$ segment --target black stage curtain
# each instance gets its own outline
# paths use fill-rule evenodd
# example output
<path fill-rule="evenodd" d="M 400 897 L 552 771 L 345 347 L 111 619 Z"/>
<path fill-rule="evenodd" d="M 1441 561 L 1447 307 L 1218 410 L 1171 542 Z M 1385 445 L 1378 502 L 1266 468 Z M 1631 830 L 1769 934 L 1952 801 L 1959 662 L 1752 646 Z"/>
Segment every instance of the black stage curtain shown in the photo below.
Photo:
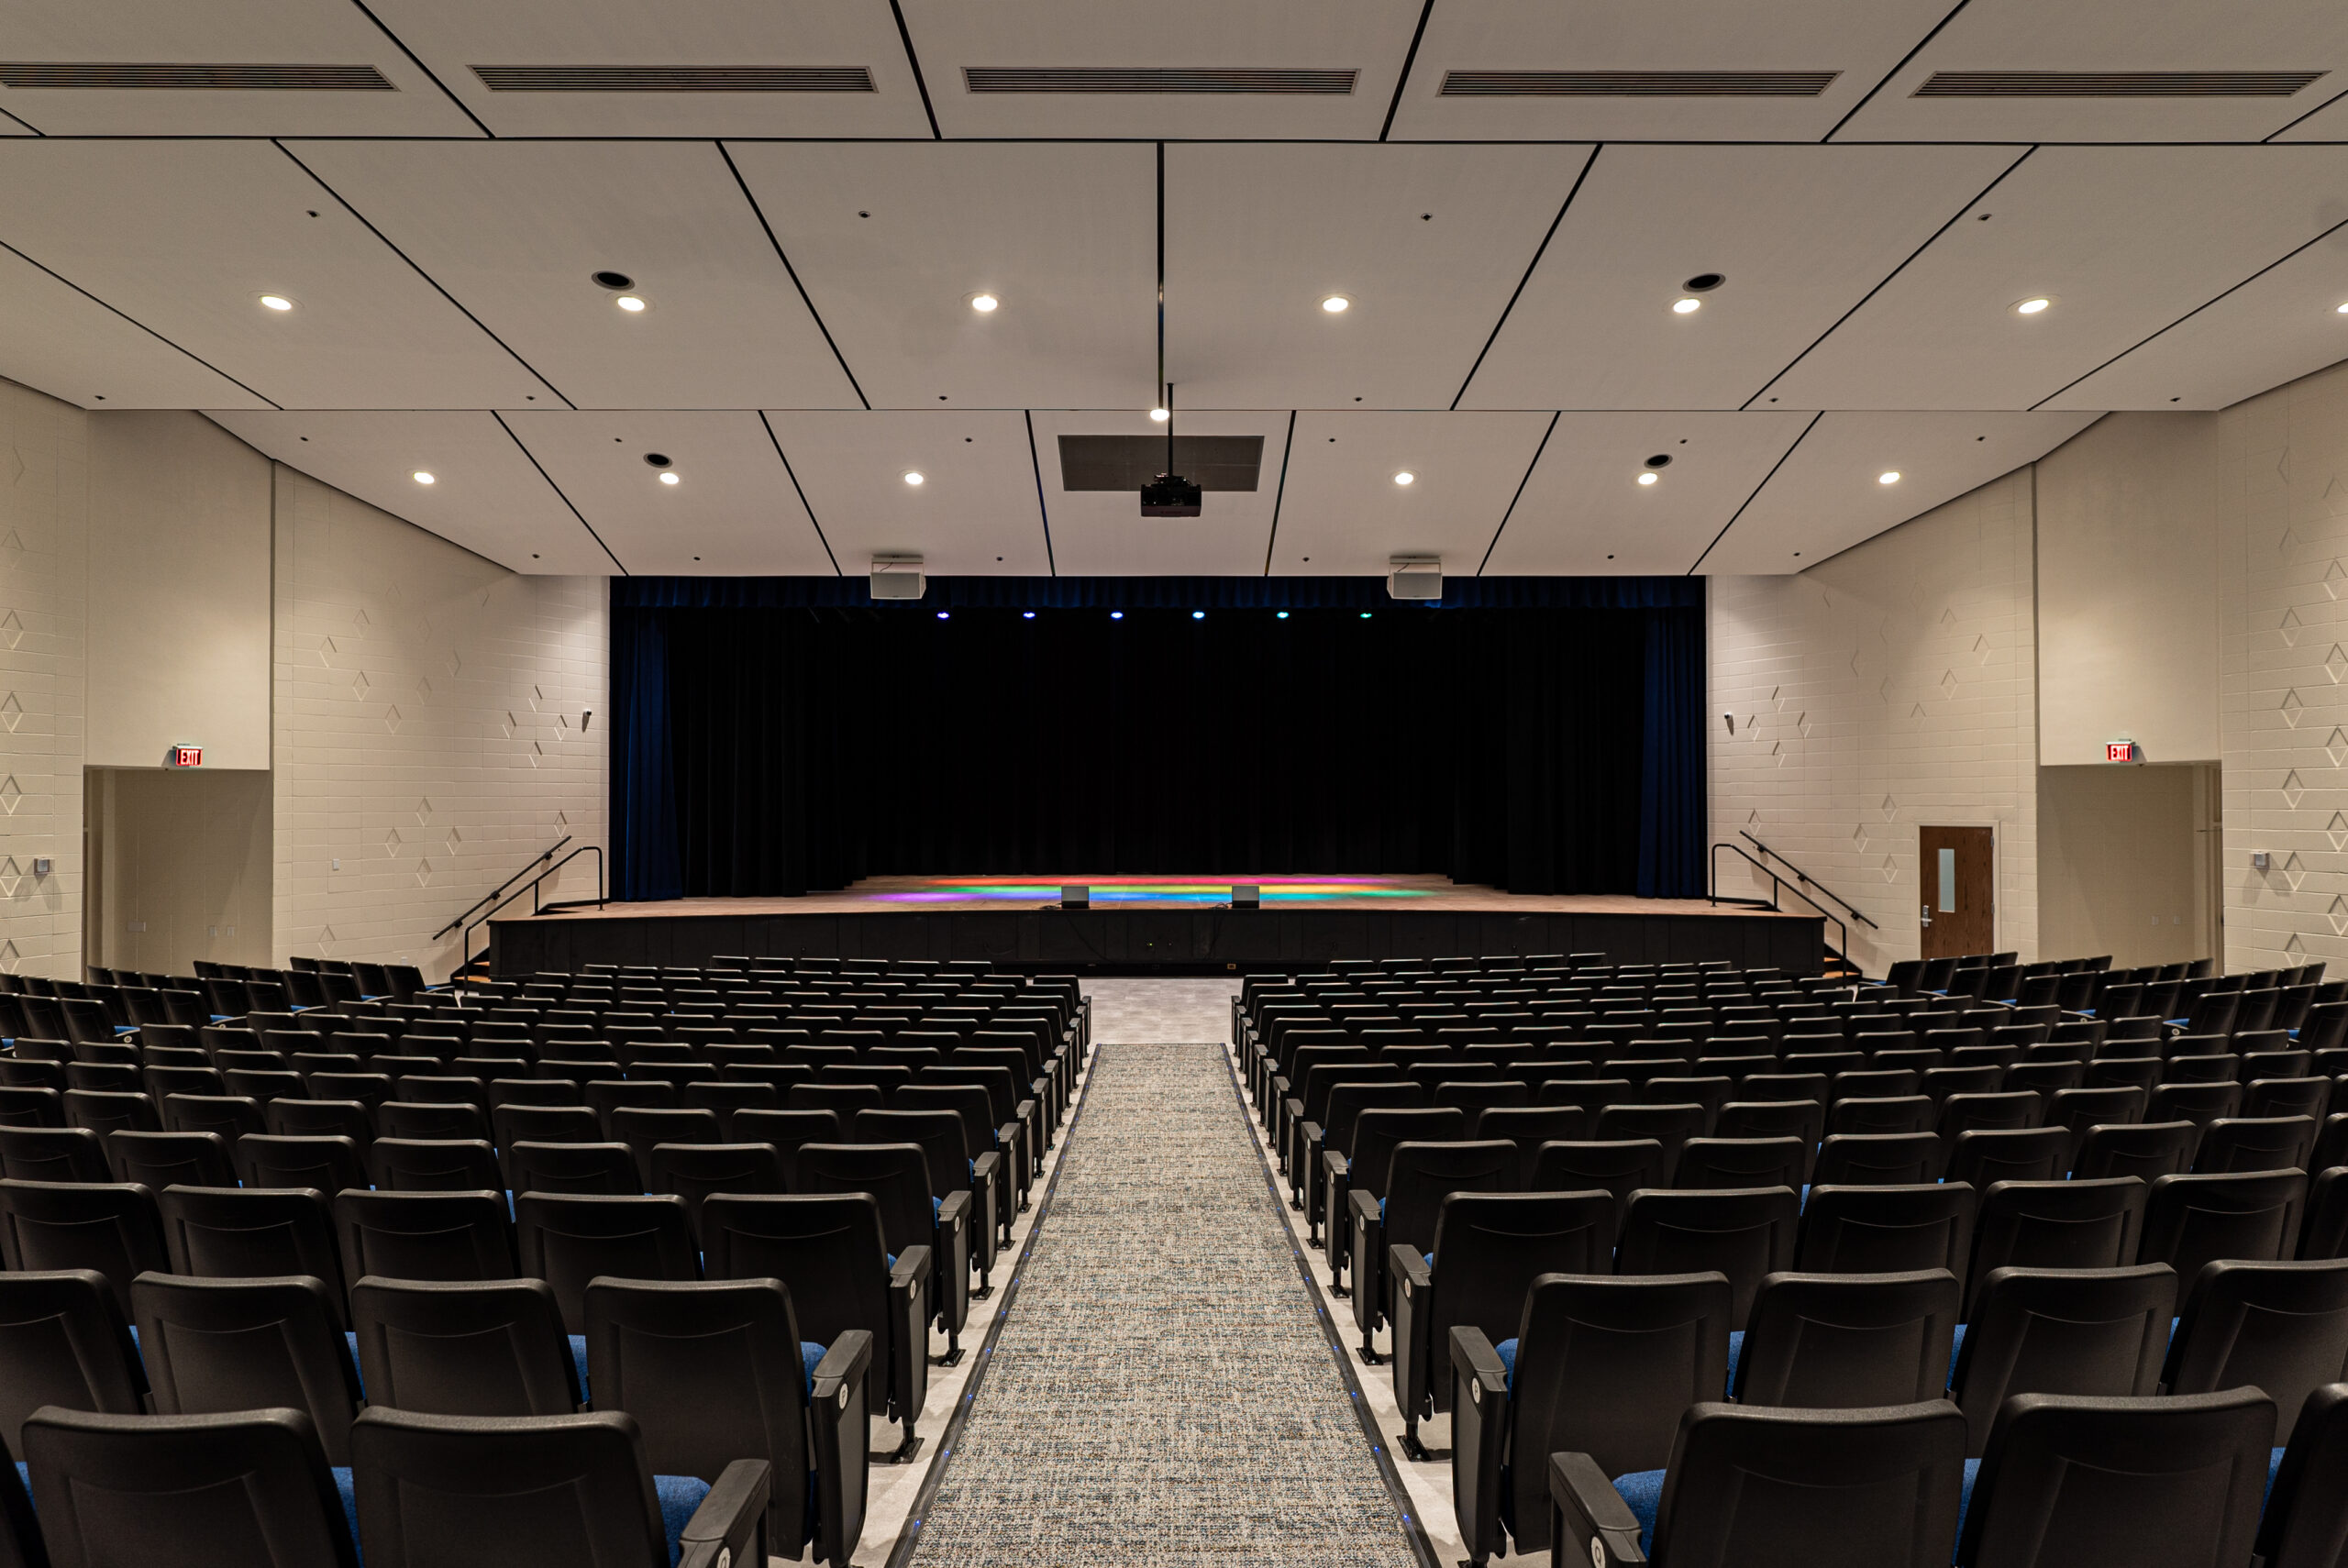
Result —
<path fill-rule="evenodd" d="M 615 708 L 613 817 L 618 897 L 788 895 L 888 874 L 1434 873 L 1522 892 L 1696 891 L 1702 829 L 1701 608 L 1345 608 L 1226 610 L 1057 608 L 677 607 L 615 584 L 613 662 Z"/>

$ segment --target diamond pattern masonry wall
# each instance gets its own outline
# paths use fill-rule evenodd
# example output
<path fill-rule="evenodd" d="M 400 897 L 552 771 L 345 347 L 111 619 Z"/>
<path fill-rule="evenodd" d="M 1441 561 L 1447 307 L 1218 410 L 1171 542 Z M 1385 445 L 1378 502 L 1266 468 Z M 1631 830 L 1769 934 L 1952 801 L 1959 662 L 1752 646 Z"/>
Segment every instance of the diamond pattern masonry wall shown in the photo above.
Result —
<path fill-rule="evenodd" d="M 1711 839 L 1753 848 L 1737 835 L 1747 829 L 1876 921 L 1879 930 L 1852 922 L 1852 955 L 1869 975 L 1920 950 L 1917 829 L 1923 824 L 1991 824 L 1997 832 L 1997 944 L 2036 956 L 2036 735 L 2031 470 L 2023 469 L 1792 577 L 1715 577 L 1710 586 Z M 1725 851 L 1717 853 L 1721 892 L 1767 897 L 1767 881 Z"/>
<path fill-rule="evenodd" d="M 88 423 L 84 412 L 10 382 L 0 381 L 0 970 L 78 978 L 81 973 L 88 478 Z M 43 856 L 54 862 L 50 876 L 36 878 L 33 863 Z"/>
<path fill-rule="evenodd" d="M 274 925 L 281 954 L 417 963 L 437 981 L 460 960 L 458 934 L 435 939 L 437 928 L 568 834 L 578 844 L 604 844 L 607 596 L 604 579 L 519 576 L 281 465 L 275 469 Z M 581 857 L 545 890 L 548 900 L 593 896 L 593 857 Z"/>
<path fill-rule="evenodd" d="M 2226 955 L 2230 972 L 2323 959 L 2335 976 L 2348 973 L 2348 368 L 2335 368 L 2240 403 L 2220 414 L 2217 498 L 2220 558 Z M 2268 870 L 2254 869 L 2251 856 L 2263 849 L 2271 856 Z"/>

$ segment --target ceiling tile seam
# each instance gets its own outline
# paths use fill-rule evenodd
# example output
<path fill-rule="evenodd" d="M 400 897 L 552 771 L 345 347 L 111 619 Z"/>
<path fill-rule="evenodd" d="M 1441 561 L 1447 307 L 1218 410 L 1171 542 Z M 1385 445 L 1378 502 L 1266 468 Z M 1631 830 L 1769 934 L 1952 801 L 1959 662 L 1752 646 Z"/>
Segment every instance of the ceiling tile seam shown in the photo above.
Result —
<path fill-rule="evenodd" d="M 795 471 L 765 410 L 758 410 L 758 415 L 811 525 L 832 564 L 836 576 L 845 575 L 814 510 L 795 475 Z"/>
<path fill-rule="evenodd" d="M 1867 105 L 1881 90 L 1899 75 L 1966 6 L 1971 0 L 1957 0 L 1957 4 L 1879 81 L 1819 139 L 1822 144 L 1831 142 L 1836 134 Z"/>
<path fill-rule="evenodd" d="M 1057 577 L 1056 558 L 1048 519 L 1048 508 L 1040 469 L 1040 462 L 1032 419 L 1032 411 L 1022 409 L 1025 426 L 1044 538 L 1047 549 L 1047 575 Z"/>
<path fill-rule="evenodd" d="M 863 408 L 869 412 L 872 407 L 803 282 L 761 206 L 737 166 L 724 139 L 712 141 L 768 238 L 770 245 L 847 379 Z"/>
<path fill-rule="evenodd" d="M 1448 408 L 1456 411 L 1529 282 L 1589 174 L 1606 144 L 1601 142 L 1594 144 L 1547 231 L 1540 241 L 1515 287 Z"/>
<path fill-rule="evenodd" d="M 1562 413 L 1553 413 L 1551 420 L 1535 449 L 1526 469 L 1478 566 L 1476 576 L 1481 576 L 1524 491 L 1562 417 Z"/>
<path fill-rule="evenodd" d="M 1957 206 L 1950 217 L 1814 339 L 1740 406 L 1738 411 L 1751 411 L 1755 403 L 1826 340 L 1954 226 L 1965 215 L 1982 201 L 2039 149 L 2034 145 L 2027 149 L 1975 195 Z"/>
<path fill-rule="evenodd" d="M 21 127 L 37 138 L 43 138 L 48 134 L 18 116 L 4 109 L 0 109 L 0 118 Z"/>
<path fill-rule="evenodd" d="M 942 135 L 910 31 L 899 0 L 889 0 L 902 42 L 934 139 L 942 140 Z"/>
<path fill-rule="evenodd" d="M 238 378 L 173 341 L 156 330 L 4 240 L 0 240 L 0 248 L 188 359 L 268 404 L 271 409 L 283 411 L 283 406 Z"/>
<path fill-rule="evenodd" d="M 389 27 L 382 22 L 362 0 L 351 0 L 351 4 L 423 73 L 482 133 L 484 138 L 494 139 L 494 134 Z"/>
<path fill-rule="evenodd" d="M 1803 429 L 1787 447 L 1762 480 L 1734 512 L 1715 536 L 1684 575 L 1696 576 L 1704 561 L 1785 464 L 1823 417 L 1823 410 L 1813 414 Z"/>
<path fill-rule="evenodd" d="M 500 412 L 491 409 L 490 414 L 579 522 L 623 576 L 631 575 L 616 555 L 518 436 L 505 421 Z"/>
<path fill-rule="evenodd" d="M 2346 218 L 2320 231 L 2312 237 L 2129 348 L 2122 350 L 2030 405 L 2028 411 L 2035 412 L 2053 400 L 2207 310 L 2348 226 Z"/>
<path fill-rule="evenodd" d="M 2261 144 L 2269 143 L 2298 125 L 2329 108 L 2348 96 L 2348 87 L 2333 95 L 2261 138 Z"/>
<path fill-rule="evenodd" d="M 1425 0 L 1400 72 L 1391 100 L 1377 140 L 1382 143 L 1388 140 L 1430 19 L 1434 0 Z"/>
<path fill-rule="evenodd" d="M 576 410 L 577 405 L 545 376 L 386 236 L 378 227 L 280 140 L 272 138 L 271 142 L 283 155 L 363 226 L 381 243 L 510 358 L 553 393 L 569 409 Z"/>
<path fill-rule="evenodd" d="M 1284 499 L 1285 479 L 1292 449 L 1298 411 L 1292 409 L 1290 414 L 1279 476 L 1276 488 L 1275 506 L 1268 533 L 1264 576 L 1270 577 L 1281 509 Z"/>

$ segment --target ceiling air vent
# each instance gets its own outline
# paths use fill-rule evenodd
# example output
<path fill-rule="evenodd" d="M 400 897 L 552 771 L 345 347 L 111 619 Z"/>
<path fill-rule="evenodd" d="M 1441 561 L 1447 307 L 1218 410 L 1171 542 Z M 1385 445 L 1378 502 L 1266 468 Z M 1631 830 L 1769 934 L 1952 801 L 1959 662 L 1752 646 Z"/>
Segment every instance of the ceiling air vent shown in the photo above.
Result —
<path fill-rule="evenodd" d="M 863 67 L 718 66 L 475 65 L 470 69 L 493 92 L 809 93 L 870 93 L 876 90 L 869 71 Z"/>
<path fill-rule="evenodd" d="M 1918 88 L 1913 96 L 2013 97 L 2287 97 L 2328 73 L 2323 71 L 2281 72 L 2229 71 L 2052 72 L 2048 71 L 1937 71 Z"/>
<path fill-rule="evenodd" d="M 17 61 L 0 63 L 0 86 L 11 89 L 85 90 L 392 91 L 396 89 L 371 65 L 218 63 L 183 63 Z"/>
<path fill-rule="evenodd" d="M 987 68 L 965 67 L 967 90 L 974 94 L 1351 94 L 1358 73 L 1357 70 L 1218 67 L 1181 68 Z"/>
<path fill-rule="evenodd" d="M 1062 435 L 1058 437 L 1064 491 L 1132 491 L 1170 470 L 1186 476 L 1205 491 L 1250 491 L 1257 490 L 1264 439 L 1261 436 L 1176 436 L 1170 469 L 1164 436 L 1095 436 Z"/>
<path fill-rule="evenodd" d="M 1498 97 L 1816 97 L 1841 74 L 1837 72 L 1700 71 L 1687 72 L 1624 71 L 1448 71 L 1440 90 L 1441 95 Z"/>

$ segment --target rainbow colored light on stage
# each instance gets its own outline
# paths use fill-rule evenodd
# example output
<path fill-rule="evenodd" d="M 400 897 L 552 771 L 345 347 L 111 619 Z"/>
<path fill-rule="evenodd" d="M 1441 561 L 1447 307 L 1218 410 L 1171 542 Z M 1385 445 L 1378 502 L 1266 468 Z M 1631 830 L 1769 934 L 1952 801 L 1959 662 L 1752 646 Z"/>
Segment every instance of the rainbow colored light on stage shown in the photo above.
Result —
<path fill-rule="evenodd" d="M 1246 877 L 1216 881 L 1163 877 L 1114 877 L 1086 881 L 1091 904 L 1212 905 L 1228 902 L 1234 884 L 1259 887 L 1264 903 L 1368 900 L 1419 899 L 1428 895 L 1425 888 L 1401 886 L 1376 877 Z M 966 902 L 976 900 L 1027 904 L 1057 904 L 1060 897 L 1062 882 L 998 878 L 929 878 L 918 889 L 874 893 L 875 900 L 913 903 Z"/>

